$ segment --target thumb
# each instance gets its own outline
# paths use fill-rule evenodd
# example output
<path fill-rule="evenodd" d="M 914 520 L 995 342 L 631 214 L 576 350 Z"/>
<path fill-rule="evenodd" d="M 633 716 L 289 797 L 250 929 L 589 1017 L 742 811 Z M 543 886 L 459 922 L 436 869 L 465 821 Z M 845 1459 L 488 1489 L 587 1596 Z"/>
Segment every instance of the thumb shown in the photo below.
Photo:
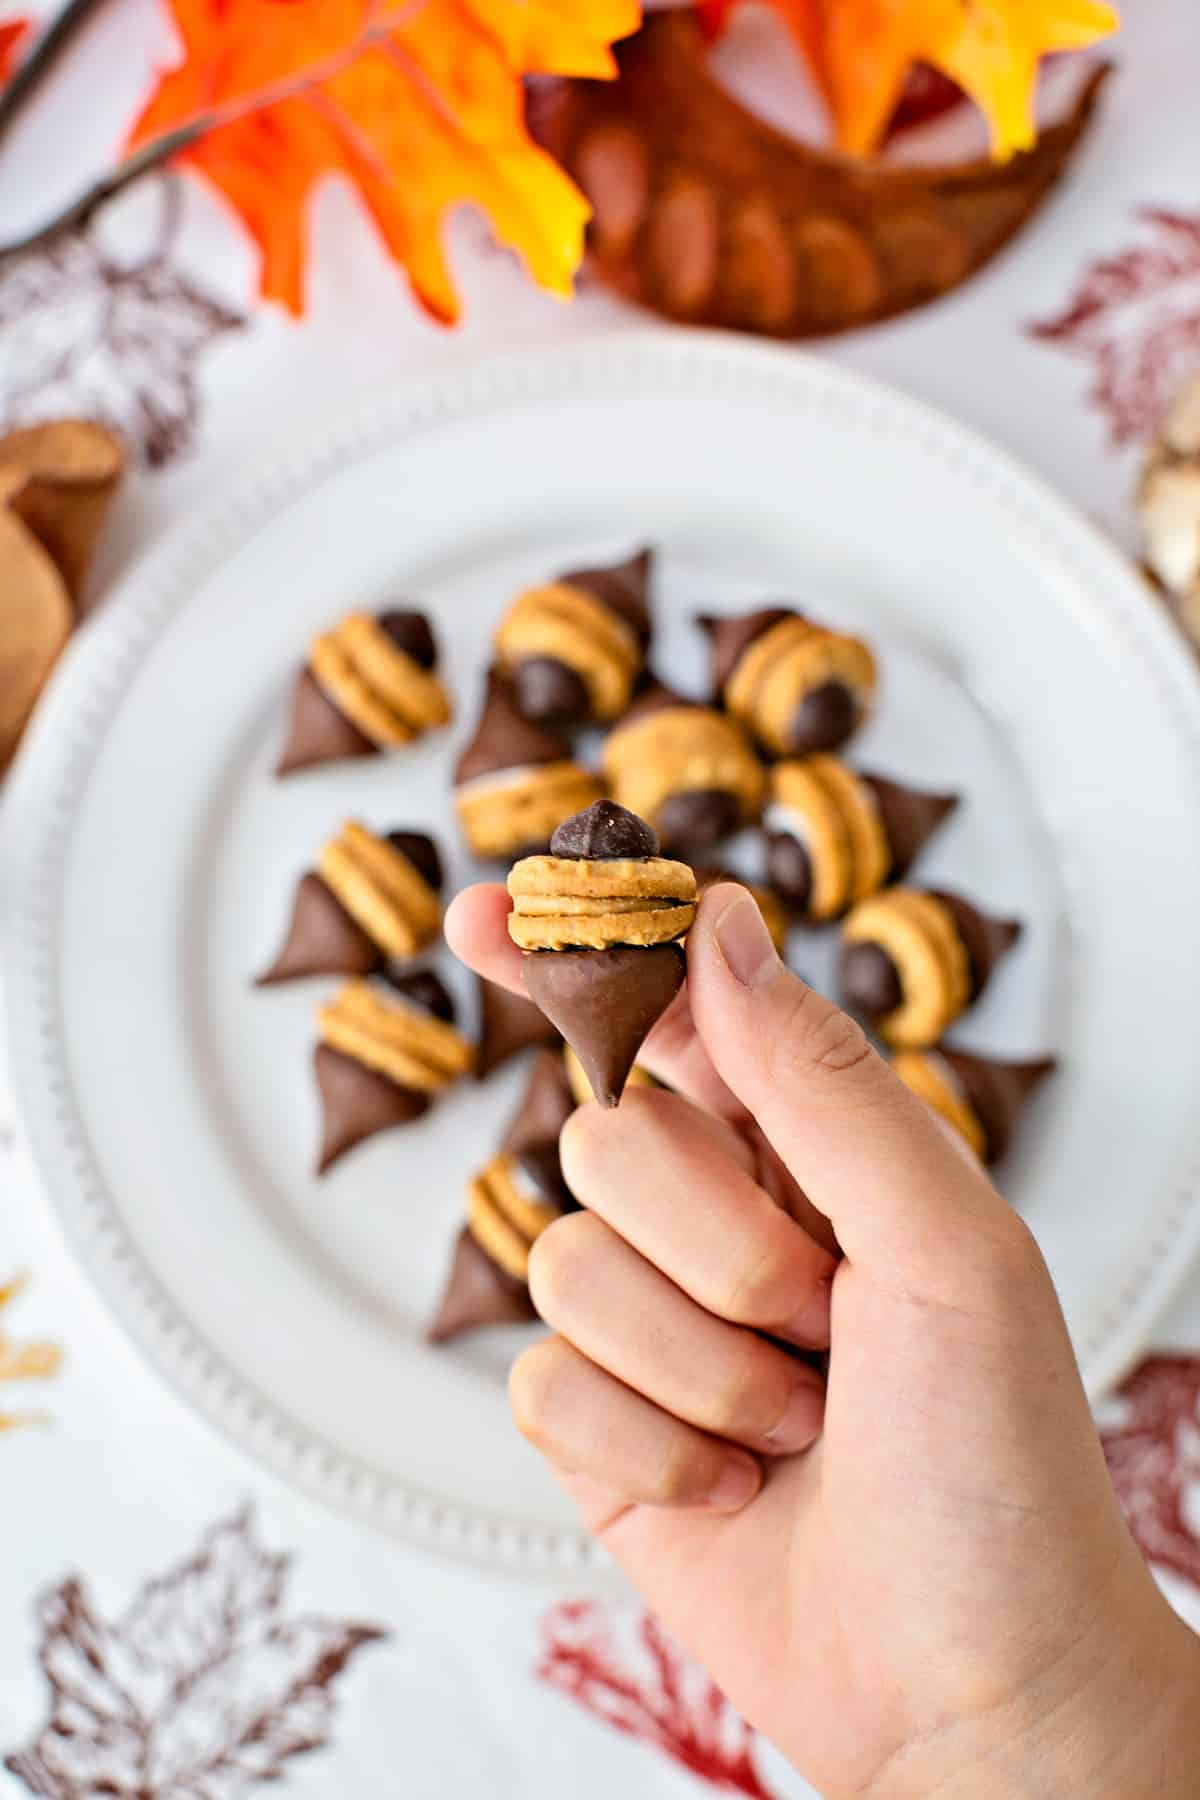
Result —
<path fill-rule="evenodd" d="M 742 887 L 721 883 L 704 896 L 687 940 L 688 990 L 693 1022 L 720 1076 L 750 1113 L 813 1205 L 829 1217 L 849 1261 L 917 1280 L 926 1272 L 934 1286 L 947 1279 L 955 1247 L 977 1259 L 980 1236 L 1007 1227 L 1013 1216 L 979 1166 L 903 1085 L 857 1024 L 784 967 L 753 899 Z"/>

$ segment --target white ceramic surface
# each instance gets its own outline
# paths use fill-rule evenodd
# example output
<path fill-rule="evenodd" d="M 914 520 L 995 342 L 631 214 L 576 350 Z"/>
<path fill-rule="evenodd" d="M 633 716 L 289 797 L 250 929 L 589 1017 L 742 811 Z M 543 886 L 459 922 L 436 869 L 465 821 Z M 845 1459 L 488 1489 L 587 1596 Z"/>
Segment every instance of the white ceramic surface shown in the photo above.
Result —
<path fill-rule="evenodd" d="M 316 1119 L 309 1060 L 318 982 L 256 994 L 249 980 L 276 947 L 295 878 L 343 817 L 435 830 L 457 884 L 472 872 L 453 831 L 447 773 L 472 721 L 489 627 L 518 583 L 652 541 L 661 551 L 659 664 L 674 682 L 699 691 L 703 658 L 689 616 L 780 596 L 870 634 L 884 665 L 884 700 L 853 760 L 906 780 L 961 789 L 965 801 L 918 873 L 1027 920 L 1027 933 L 955 1040 L 1000 1054 L 1056 1050 L 1064 1068 L 1032 1106 L 1002 1182 L 1045 1246 L 1093 1394 L 1132 1359 L 1200 1240 L 1200 701 L 1193 668 L 1132 572 L 1040 484 L 958 425 L 817 359 L 695 335 L 638 334 L 534 357 L 507 358 L 394 392 L 263 470 L 243 470 L 235 497 L 146 556 L 64 662 L 12 780 L 3 856 L 13 1061 L 46 1182 L 79 1253 L 122 1320 L 183 1394 L 272 1467 L 344 1510 L 441 1548 L 524 1568 L 587 1560 L 568 1507 L 509 1424 L 502 1383 L 519 1332 L 432 1350 L 422 1342 L 472 1167 L 485 1157 L 520 1089 L 520 1071 L 458 1091 L 421 1125 L 374 1140 L 320 1183 L 310 1175 Z M 350 607 L 405 597 L 434 613 L 460 715 L 452 731 L 405 755 L 272 781 L 286 686 L 311 631 Z M 792 960 L 820 983 L 829 971 L 829 942 L 797 936 Z"/>

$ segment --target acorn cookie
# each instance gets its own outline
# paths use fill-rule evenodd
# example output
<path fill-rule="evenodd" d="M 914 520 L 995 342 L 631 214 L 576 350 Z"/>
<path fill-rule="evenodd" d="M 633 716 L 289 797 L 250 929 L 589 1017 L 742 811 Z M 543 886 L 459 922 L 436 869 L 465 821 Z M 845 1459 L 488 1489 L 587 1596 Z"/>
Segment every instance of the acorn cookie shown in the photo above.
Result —
<path fill-rule="evenodd" d="M 756 901 L 778 953 L 784 955 L 789 924 L 788 912 L 780 896 L 774 889 L 749 881 L 737 872 L 718 867 L 697 867 L 695 869 L 698 899 L 711 887 L 720 883 L 734 883 L 746 889 Z"/>
<path fill-rule="evenodd" d="M 928 1051 L 898 1051 L 892 1059 L 894 1069 L 906 1086 L 958 1132 L 981 1160 L 988 1164 L 998 1162 L 1008 1149 L 1020 1111 L 1029 1095 L 1056 1066 L 1053 1057 L 1013 1062 L 980 1057 L 942 1046 Z"/>
<path fill-rule="evenodd" d="M 606 568 L 575 570 L 521 593 L 503 616 L 495 635 L 497 663 L 511 681 L 515 703 L 525 718 L 536 723 L 569 726 L 613 720 L 627 709 L 635 681 L 642 668 L 651 630 L 647 593 L 652 553 L 644 551 L 622 564 Z"/>
<path fill-rule="evenodd" d="M 312 641 L 307 662 L 294 683 L 285 746 L 275 771 L 278 777 L 336 760 L 373 755 L 403 746 L 425 732 L 447 724 L 452 714 L 451 702 L 436 673 L 437 647 L 429 620 L 419 611 L 392 610 L 375 615 L 357 611 Z"/>
<path fill-rule="evenodd" d="M 935 1044 L 958 1016 L 982 993 L 998 960 L 1014 945 L 1021 930 L 1018 922 L 990 918 L 960 896 L 940 891 L 895 886 L 857 904 L 843 923 L 840 977 L 846 1007 L 866 1017 L 886 1042 L 898 1048 L 922 1049 Z"/>
<path fill-rule="evenodd" d="M 695 915 L 696 882 L 689 866 L 660 857 L 658 838 L 647 824 L 619 804 L 601 800 L 559 826 L 551 840 L 549 855 L 524 858 L 509 872 L 508 889 L 514 905 L 507 924 L 511 938 L 524 953 L 523 976 L 528 993 L 576 1053 L 596 1098 L 603 1107 L 616 1105 L 646 1035 L 683 984 L 685 965 L 680 943 Z"/>
<path fill-rule="evenodd" d="M 802 919 L 813 924 L 831 919 L 905 874 L 924 844 L 957 804 L 956 796 L 931 794 L 909 789 L 874 775 L 857 773 L 832 755 L 816 754 L 800 760 L 785 760 L 770 770 L 765 821 L 768 874 L 777 891 Z"/>
<path fill-rule="evenodd" d="M 577 1205 L 563 1178 L 558 1150 L 558 1135 L 575 1106 L 558 1053 L 544 1050 L 534 1064 L 523 1098 L 499 1151 L 471 1181 L 468 1188 L 468 1221 L 457 1236 L 448 1280 L 427 1336 L 439 1343 L 484 1326 L 525 1322 L 536 1317 L 527 1286 L 528 1256 L 533 1243 L 549 1223 Z"/>
<path fill-rule="evenodd" d="M 518 710 L 509 683 L 495 670 L 489 672 L 483 708 L 474 738 L 460 757 L 455 772 L 455 807 L 467 844 L 475 856 L 502 861 L 546 846 L 557 824 L 600 796 L 600 781 L 575 761 L 564 738 L 545 727 L 528 723 Z"/>
<path fill-rule="evenodd" d="M 873 705 L 877 679 L 875 660 L 865 641 L 827 629 L 790 609 L 768 608 L 733 617 L 704 617 L 699 621 L 709 633 L 714 687 L 729 712 L 774 756 L 795 756 L 837 749 L 849 740 Z"/>
<path fill-rule="evenodd" d="M 379 1132 L 414 1121 L 426 1112 L 435 1096 L 470 1070 L 474 1051 L 456 1027 L 453 1000 L 440 979 L 430 971 L 376 981 L 353 980 L 318 1011 L 319 1042 L 313 1057 L 322 1110 L 322 1137 L 317 1172 L 323 1174 L 346 1152 Z"/>
<path fill-rule="evenodd" d="M 648 821 L 667 849 L 688 854 L 704 851 L 759 816 L 764 788 L 764 772 L 751 744 L 736 721 L 707 706 L 685 701 L 657 682 L 642 695 L 605 740 L 602 769 L 613 797 L 623 806 Z"/>
<path fill-rule="evenodd" d="M 434 840 L 421 832 L 397 831 L 379 837 L 357 822 L 349 822 L 321 853 L 317 870 L 307 872 L 298 883 L 285 942 L 273 965 L 257 979 L 260 987 L 316 974 L 367 975 L 389 962 L 413 958 L 439 934 L 441 920 L 442 865 Z"/>

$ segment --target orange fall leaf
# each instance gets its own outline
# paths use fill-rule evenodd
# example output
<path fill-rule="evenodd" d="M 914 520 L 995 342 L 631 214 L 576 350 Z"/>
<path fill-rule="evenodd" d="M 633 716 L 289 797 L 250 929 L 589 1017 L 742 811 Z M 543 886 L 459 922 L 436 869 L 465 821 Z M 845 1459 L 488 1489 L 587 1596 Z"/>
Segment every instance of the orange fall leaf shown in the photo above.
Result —
<path fill-rule="evenodd" d="M 866 155 L 878 147 L 910 71 L 916 63 L 927 63 L 951 78 L 977 103 L 988 121 L 994 156 L 1000 161 L 1035 142 L 1034 96 L 1040 60 L 1052 52 L 1081 49 L 1112 33 L 1120 22 L 1114 8 L 1103 0 L 768 0 L 800 42 L 831 106 L 840 146 L 851 154 Z M 705 0 L 708 21 L 720 28 L 736 0 Z"/>
<path fill-rule="evenodd" d="M 307 222 L 313 190 L 330 175 L 353 183 L 392 256 L 405 267 L 417 296 L 433 315 L 448 322 L 458 317 L 458 300 L 441 241 L 447 212 L 463 203 L 483 209 L 498 240 L 518 252 L 539 284 L 561 297 L 570 294 L 589 210 L 577 188 L 525 131 L 521 78 L 528 73 L 609 77 L 615 70 L 610 44 L 637 28 L 639 0 L 192 0 L 168 0 L 181 42 L 182 60 L 161 76 L 131 135 L 135 149 L 178 127 L 214 121 L 180 156 L 221 191 L 259 247 L 261 293 L 300 315 L 303 309 Z"/>
<path fill-rule="evenodd" d="M 0 83 L 4 82 L 10 74 L 15 63 L 17 51 L 29 28 L 29 20 L 23 18 L 0 23 Z"/>

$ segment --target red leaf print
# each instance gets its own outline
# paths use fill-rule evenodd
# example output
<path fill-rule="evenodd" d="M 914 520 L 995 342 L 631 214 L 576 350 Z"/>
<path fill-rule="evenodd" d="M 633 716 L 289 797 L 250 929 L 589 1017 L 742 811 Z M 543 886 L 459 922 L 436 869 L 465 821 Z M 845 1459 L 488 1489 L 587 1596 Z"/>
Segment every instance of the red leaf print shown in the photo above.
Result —
<path fill-rule="evenodd" d="M 1151 230 L 1145 240 L 1116 255 L 1093 262 L 1065 309 L 1054 318 L 1034 323 L 1028 328 L 1034 338 L 1057 344 L 1087 358 L 1094 365 L 1089 400 L 1107 417 L 1112 444 L 1123 445 L 1152 436 L 1175 391 L 1200 362 L 1200 213 L 1189 214 L 1162 208 L 1147 208 L 1139 216 Z"/>
<path fill-rule="evenodd" d="M 1200 1357 L 1160 1355 L 1145 1360 L 1117 1396 L 1121 1419 L 1101 1435 L 1116 1490 L 1132 1534 L 1149 1561 L 1200 1587 L 1200 1538 L 1188 1521 L 1186 1511 L 1188 1487 L 1200 1484 Z"/>
<path fill-rule="evenodd" d="M 254 1783 L 279 1780 L 290 1758 L 325 1746 L 331 1736 L 338 1679 L 358 1649 L 387 1635 L 377 1626 L 286 1614 L 284 1607 L 289 1557 L 267 1553 L 257 1541 L 249 1508 L 208 1531 L 193 1556 L 144 1586 L 123 1618 L 111 1625 L 95 1614 L 82 1581 L 68 1578 L 40 1601 L 40 1664 L 50 1691 L 50 1714 L 34 1741 L 7 1757 L 3 1766 L 45 1800 L 84 1800 L 84 1796 L 128 1796 L 130 1800 L 240 1800 Z"/>
<path fill-rule="evenodd" d="M 753 1756 L 754 1734 L 699 1665 L 686 1658 L 649 1613 L 643 1615 L 630 1645 L 619 1644 L 612 1623 L 599 1603 L 577 1600 L 554 1607 L 543 1621 L 543 1646 L 537 1674 L 617 1730 L 651 1744 L 717 1789 L 751 1796 L 755 1800 L 775 1800 L 758 1773 Z"/>
<path fill-rule="evenodd" d="M 29 27 L 29 21 L 24 18 L 0 23 L 0 83 L 4 82 L 11 73 L 16 60 L 16 53 Z"/>

